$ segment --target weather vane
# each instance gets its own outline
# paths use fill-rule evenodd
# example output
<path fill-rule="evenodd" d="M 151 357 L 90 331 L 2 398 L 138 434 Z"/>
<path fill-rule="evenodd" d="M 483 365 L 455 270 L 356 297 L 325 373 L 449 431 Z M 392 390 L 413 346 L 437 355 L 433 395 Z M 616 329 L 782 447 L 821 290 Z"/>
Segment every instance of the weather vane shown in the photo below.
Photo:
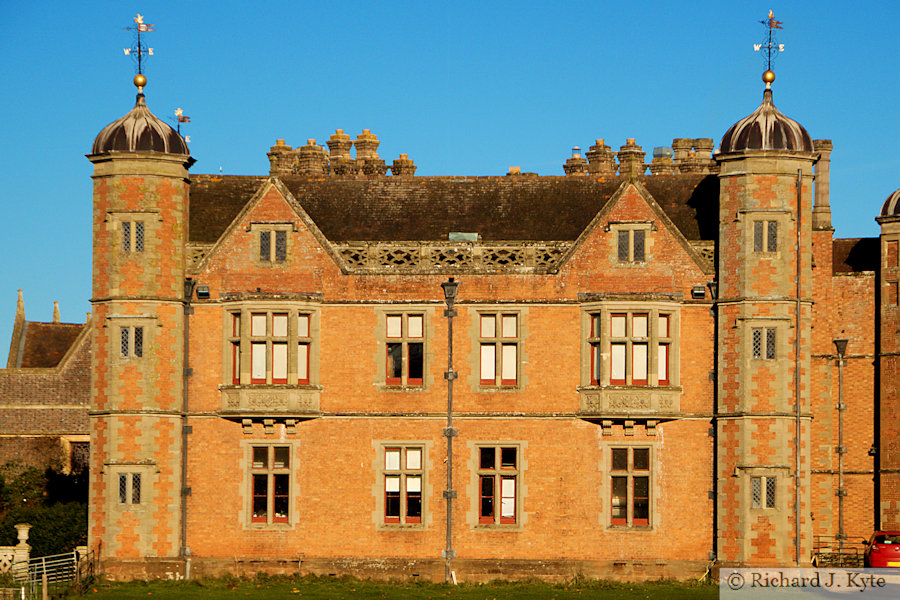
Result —
<path fill-rule="evenodd" d="M 782 22 L 775 20 L 773 11 L 769 10 L 767 19 L 760 21 L 765 27 L 767 32 L 766 41 L 759 44 L 754 44 L 754 50 L 757 51 L 765 50 L 766 67 L 767 71 L 771 71 L 773 59 L 777 52 L 784 52 L 784 44 L 779 43 L 775 36 L 775 29 L 782 29 Z"/>
<path fill-rule="evenodd" d="M 132 47 L 123 49 L 126 56 L 132 55 L 136 56 L 137 71 L 138 75 L 143 75 L 143 67 L 142 63 L 144 54 L 151 56 L 154 54 L 153 48 L 143 46 L 141 34 L 154 31 L 153 24 L 148 24 L 144 23 L 144 18 L 140 13 L 134 19 L 135 26 L 124 28 L 135 32 L 135 42 Z"/>
<path fill-rule="evenodd" d="M 181 123 L 190 123 L 191 121 L 190 117 L 183 114 L 183 111 L 181 107 L 175 109 L 174 114 L 174 118 L 170 117 L 170 120 L 176 123 L 176 130 L 180 135 L 180 127 Z M 190 143 L 190 136 L 183 136 L 186 142 Z"/>

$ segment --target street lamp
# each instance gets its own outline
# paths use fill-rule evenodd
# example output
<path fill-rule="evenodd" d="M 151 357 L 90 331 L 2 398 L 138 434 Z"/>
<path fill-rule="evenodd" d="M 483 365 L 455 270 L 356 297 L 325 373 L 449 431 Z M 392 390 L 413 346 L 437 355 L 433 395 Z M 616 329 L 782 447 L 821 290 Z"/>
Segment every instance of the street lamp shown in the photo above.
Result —
<path fill-rule="evenodd" d="M 454 306 L 458 291 L 459 283 L 451 276 L 448 281 L 442 283 L 446 307 L 444 314 L 448 320 L 448 369 L 444 375 L 448 383 L 447 412 L 447 427 L 442 431 L 447 440 L 447 485 L 442 495 L 446 500 L 446 548 L 442 553 L 442 557 L 445 561 L 445 580 L 450 583 L 452 574 L 451 567 L 451 560 L 456 557 L 452 545 L 452 500 L 457 496 L 453 486 L 452 472 L 453 468 L 453 438 L 459 434 L 453 426 L 452 416 L 453 390 L 453 383 L 458 374 L 453 370 L 453 318 L 458 315 Z"/>
<path fill-rule="evenodd" d="M 838 487 L 837 491 L 838 501 L 838 548 L 841 559 L 843 565 L 843 544 L 846 537 L 844 530 L 843 507 L 843 501 L 846 494 L 843 484 L 843 457 L 846 451 L 843 442 L 843 413 L 846 407 L 843 401 L 843 370 L 846 351 L 849 340 L 845 338 L 833 339 L 838 355 L 838 371 L 839 375 L 837 408 L 838 412 L 838 443 L 836 450 L 838 457 Z"/>

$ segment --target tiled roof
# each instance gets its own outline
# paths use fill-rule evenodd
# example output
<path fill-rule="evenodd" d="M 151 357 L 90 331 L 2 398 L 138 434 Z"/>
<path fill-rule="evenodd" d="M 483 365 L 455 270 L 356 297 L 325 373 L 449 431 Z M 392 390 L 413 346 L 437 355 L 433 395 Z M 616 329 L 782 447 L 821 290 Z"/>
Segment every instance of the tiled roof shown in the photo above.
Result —
<path fill-rule="evenodd" d="M 833 239 L 833 273 L 852 273 L 866 271 L 874 271 L 878 269 L 880 254 L 880 243 L 878 238 L 854 238 L 850 239 Z"/>
<path fill-rule="evenodd" d="M 283 182 L 327 238 L 332 241 L 375 241 L 446 240 L 450 231 L 478 233 L 484 241 L 554 241 L 575 240 L 620 186 L 625 178 L 543 176 L 515 176 L 511 177 L 391 177 L 363 180 L 331 178 L 284 177 Z M 718 179 L 707 174 L 641 177 L 642 183 L 689 240 L 716 239 L 718 218 Z M 190 242 L 212 243 L 216 240 L 266 179 L 265 177 L 192 175 L 190 214 Z"/>
<path fill-rule="evenodd" d="M 22 351 L 20 368 L 51 368 L 57 366 L 84 328 L 85 324 L 26 322 L 24 334 L 25 338 L 24 347 Z"/>
<path fill-rule="evenodd" d="M 215 243 L 227 227 L 265 181 L 268 177 L 260 176 L 234 176 L 192 175 L 190 187 L 189 226 L 189 238 L 191 242 Z"/>

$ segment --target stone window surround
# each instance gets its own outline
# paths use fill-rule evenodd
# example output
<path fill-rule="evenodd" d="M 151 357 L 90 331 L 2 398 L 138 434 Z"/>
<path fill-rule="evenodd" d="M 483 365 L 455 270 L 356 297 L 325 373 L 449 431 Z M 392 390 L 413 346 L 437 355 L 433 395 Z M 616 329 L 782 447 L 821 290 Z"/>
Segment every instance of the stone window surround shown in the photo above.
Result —
<path fill-rule="evenodd" d="M 769 515 L 783 513 L 786 505 L 783 499 L 789 496 L 793 497 L 786 486 L 792 479 L 790 468 L 775 466 L 744 466 L 738 468 L 740 481 L 743 487 L 742 498 L 748 512 L 754 515 L 760 515 L 765 514 Z M 762 507 L 752 509 L 752 481 L 756 478 L 775 478 L 775 505 L 771 507 L 765 507 L 765 501 Z M 762 492 L 765 496 L 765 485 L 763 481 Z"/>
<path fill-rule="evenodd" d="M 132 211 L 116 210 L 108 210 L 105 221 L 107 230 L 111 232 L 114 238 L 114 245 L 119 255 L 131 257 L 147 256 L 152 240 L 156 237 L 152 235 L 159 229 L 158 223 L 163 222 L 159 210 L 136 210 Z M 139 222 L 143 223 L 143 251 L 135 251 L 123 252 L 123 222 Z M 132 227 L 131 236 L 131 247 L 134 248 L 134 227 Z"/>
<path fill-rule="evenodd" d="M 660 517 L 657 500 L 660 496 L 658 473 L 658 441 L 649 439 L 640 440 L 603 439 L 600 444 L 601 454 L 601 483 L 600 488 L 601 510 L 599 516 L 600 525 L 604 530 L 612 532 L 644 532 L 656 530 L 660 522 Z M 611 524 L 612 490 L 612 448 L 648 448 L 650 452 L 649 461 L 649 524 L 636 526 L 632 525 L 615 525 Z"/>
<path fill-rule="evenodd" d="M 112 354 L 114 362 L 123 363 L 145 360 L 151 356 L 153 349 L 154 331 L 156 327 L 162 327 L 155 315 L 108 315 L 104 326 L 107 330 L 107 340 L 110 348 L 116 349 Z M 121 339 L 121 330 L 128 327 L 132 330 L 129 337 L 133 348 L 135 326 L 143 328 L 142 337 L 142 356 L 134 357 L 131 351 L 128 356 L 122 356 L 120 351 Z"/>
<path fill-rule="evenodd" d="M 603 231 L 613 234 L 609 236 L 611 264 L 620 267 L 646 266 L 652 259 L 653 236 L 649 235 L 659 229 L 655 220 L 620 220 L 618 221 L 608 221 Z M 636 230 L 644 231 L 644 257 L 642 261 L 634 261 L 633 257 L 634 247 L 634 237 L 632 232 Z M 623 231 L 629 231 L 628 261 L 619 261 L 619 234 Z"/>
<path fill-rule="evenodd" d="M 294 440 L 255 439 L 241 439 L 240 444 L 241 456 L 240 461 L 241 483 L 239 495 L 241 506 L 238 522 L 243 530 L 294 530 L 299 520 L 299 512 L 297 507 L 299 494 L 298 472 L 299 460 L 298 454 L 299 442 Z M 290 464 L 289 469 L 289 510 L 287 523 L 261 523 L 252 521 L 253 481 L 252 475 L 253 453 L 253 447 L 267 447 L 271 456 L 271 448 L 276 446 L 289 447 Z"/>
<path fill-rule="evenodd" d="M 292 237 L 289 233 L 293 233 L 299 231 L 297 224 L 290 221 L 252 221 L 244 230 L 250 232 L 253 240 L 252 246 L 253 258 L 253 262 L 255 266 L 265 268 L 280 268 L 289 267 L 292 262 L 292 257 L 291 250 L 293 243 Z M 270 241 L 270 249 L 272 260 L 266 261 L 261 260 L 260 253 L 261 233 L 266 231 L 270 232 L 281 231 L 289 232 L 286 237 L 285 261 L 274 261 L 275 245 L 275 236 L 271 236 Z"/>
<path fill-rule="evenodd" d="M 429 475 L 434 467 L 432 459 L 433 441 L 429 440 L 372 440 L 374 458 L 372 464 L 372 469 L 375 474 L 375 480 L 372 487 L 372 493 L 375 503 L 375 508 L 372 513 L 372 523 L 377 531 L 418 530 L 429 529 L 433 521 L 433 517 L 430 504 L 434 491 Z M 385 523 L 384 517 L 385 507 L 385 449 L 399 447 L 407 448 L 416 447 L 422 449 L 422 515 L 420 523 Z"/>
<path fill-rule="evenodd" d="M 786 247 L 785 241 L 792 230 L 796 233 L 796 229 L 788 226 L 795 221 L 791 211 L 782 209 L 744 209 L 739 210 L 735 220 L 742 221 L 744 244 L 743 248 L 745 256 L 754 256 L 758 258 L 780 258 L 782 254 L 782 249 Z M 767 222 L 774 222 L 777 228 L 776 251 L 772 252 L 767 250 L 767 241 L 768 227 Z M 755 250 L 754 242 L 756 223 L 763 222 L 763 251 Z"/>
<path fill-rule="evenodd" d="M 468 358 L 469 376 L 469 386 L 472 392 L 516 392 L 524 389 L 527 384 L 527 376 L 524 366 L 528 364 L 528 355 L 524 341 L 529 336 L 528 321 L 529 307 L 516 305 L 494 304 L 486 304 L 470 308 L 469 330 L 470 350 Z M 515 314 L 517 318 L 517 374 L 516 383 L 512 385 L 483 385 L 480 378 L 481 370 L 481 318 L 482 314 L 489 315 Z M 499 343 L 502 338 L 496 338 Z M 497 375 L 501 374 L 498 368 Z"/>
<path fill-rule="evenodd" d="M 155 475 L 158 471 L 157 465 L 151 461 L 117 461 L 104 464 L 103 471 L 107 489 L 107 511 L 113 514 L 125 512 L 132 512 L 137 513 L 139 517 L 149 517 L 155 508 Z M 119 503 L 119 476 L 124 475 L 128 476 L 129 500 L 131 492 L 131 480 L 133 473 L 141 476 L 141 494 L 140 503 L 135 504 L 130 502 Z"/>
<path fill-rule="evenodd" d="M 587 303 L 581 306 L 582 316 L 582 329 L 581 333 L 582 349 L 581 388 L 628 388 L 635 391 L 652 388 L 676 388 L 680 386 L 680 303 L 668 301 L 624 301 L 616 300 Z M 613 385 L 609 383 L 610 379 L 611 357 L 609 327 L 611 315 L 621 313 L 630 314 L 646 312 L 649 316 L 648 381 L 647 385 Z M 661 386 L 650 382 L 658 382 L 658 317 L 661 313 L 669 316 L 669 332 L 668 383 Z M 601 314 L 601 321 L 605 326 L 601 328 L 600 342 L 602 363 L 601 367 L 602 379 L 599 385 L 592 385 L 592 345 L 590 340 L 599 338 L 592 338 L 592 316 L 596 314 Z"/>
<path fill-rule="evenodd" d="M 396 392 L 411 391 L 426 391 L 435 384 L 431 370 L 435 363 L 435 359 L 432 348 L 432 342 L 435 336 L 433 321 L 435 309 L 435 305 L 413 304 L 399 304 L 373 307 L 376 319 L 373 335 L 377 341 L 374 359 L 376 367 L 373 383 L 378 391 Z M 387 359 L 387 315 L 423 315 L 423 340 L 424 345 L 423 356 L 423 384 L 409 385 L 405 383 L 408 371 L 405 358 L 403 370 L 403 382 L 399 385 L 390 385 L 386 383 Z"/>
<path fill-rule="evenodd" d="M 305 301 L 263 300 L 243 300 L 226 302 L 223 311 L 223 329 L 224 335 L 222 384 L 228 386 L 235 386 L 233 379 L 233 343 L 239 340 L 241 354 L 239 387 L 257 387 L 273 385 L 303 388 L 312 387 L 318 390 L 319 374 L 320 305 L 316 303 Z M 269 315 L 276 313 L 288 313 L 288 368 L 286 384 L 251 384 L 250 337 L 250 314 L 263 312 Z M 299 343 L 297 335 L 297 318 L 299 314 L 309 314 L 309 337 L 308 352 L 308 368 L 309 384 L 298 384 L 297 353 L 290 351 Z M 241 336 L 232 335 L 233 317 L 235 313 L 240 313 Z M 271 365 L 267 364 L 267 380 L 271 378 Z M 267 360 L 271 361 L 271 354 L 267 354 Z"/>
<path fill-rule="evenodd" d="M 524 510 L 524 501 L 528 493 L 528 487 L 525 481 L 528 464 L 526 457 L 526 451 L 529 443 L 525 440 L 508 440 L 496 439 L 494 440 L 478 440 L 468 441 L 469 458 L 467 466 L 470 475 L 466 490 L 469 500 L 469 509 L 466 514 L 466 522 L 472 531 L 523 531 L 528 521 L 528 515 Z M 479 478 L 480 447 L 517 447 L 516 508 L 516 523 L 506 524 L 497 523 L 487 524 L 479 522 L 479 503 L 480 499 Z"/>
<path fill-rule="evenodd" d="M 744 352 L 748 360 L 754 363 L 769 364 L 787 359 L 785 352 L 788 330 L 793 328 L 792 319 L 788 317 L 772 316 L 758 316 L 756 317 L 746 317 L 737 319 L 744 329 Z M 775 354 L 774 359 L 766 358 L 766 329 L 775 329 Z M 753 351 L 753 342 L 754 330 L 762 330 L 763 353 L 761 358 L 754 358 Z M 792 349 L 790 358 L 793 359 Z"/>

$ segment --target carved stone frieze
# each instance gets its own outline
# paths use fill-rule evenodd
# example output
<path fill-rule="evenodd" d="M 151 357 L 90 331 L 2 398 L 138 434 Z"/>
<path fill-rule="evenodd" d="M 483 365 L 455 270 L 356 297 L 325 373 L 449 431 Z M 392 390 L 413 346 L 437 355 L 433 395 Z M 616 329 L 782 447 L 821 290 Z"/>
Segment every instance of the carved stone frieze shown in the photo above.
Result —
<path fill-rule="evenodd" d="M 380 274 L 397 272 L 438 274 L 515 272 L 520 273 L 545 273 L 557 268 L 562 258 L 572 247 L 572 242 L 540 242 L 515 244 L 505 243 L 415 242 L 383 243 L 377 242 L 351 242 L 333 245 L 345 271 L 352 273 Z"/>
<path fill-rule="evenodd" d="M 667 388 L 627 389 L 612 389 L 590 388 L 580 390 L 581 400 L 581 413 L 588 415 L 608 416 L 625 415 L 673 415 L 680 412 L 680 390 Z"/>
<path fill-rule="evenodd" d="M 222 415 L 250 415 L 255 416 L 296 414 L 300 415 L 319 414 L 319 390 L 300 387 L 281 386 L 277 387 L 229 387 L 221 388 L 222 396 Z"/>

